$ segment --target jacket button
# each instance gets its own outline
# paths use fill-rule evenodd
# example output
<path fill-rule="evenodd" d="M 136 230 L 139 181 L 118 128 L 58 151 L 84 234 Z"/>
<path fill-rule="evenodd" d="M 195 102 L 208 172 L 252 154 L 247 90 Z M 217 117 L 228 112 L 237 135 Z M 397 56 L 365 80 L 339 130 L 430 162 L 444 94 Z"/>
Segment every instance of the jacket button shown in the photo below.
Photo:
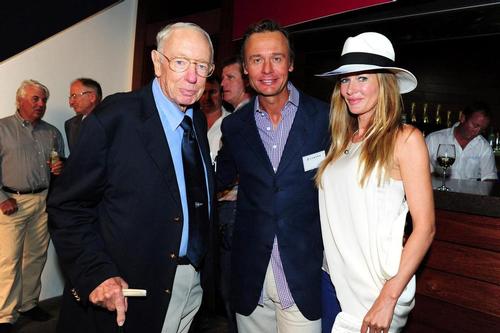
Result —
<path fill-rule="evenodd" d="M 165 292 L 167 294 L 171 294 L 171 290 L 170 289 L 166 289 Z"/>
<path fill-rule="evenodd" d="M 72 287 L 71 292 L 73 296 L 76 300 L 76 301 L 80 302 L 81 299 L 80 298 L 75 288 L 73 288 Z"/>
<path fill-rule="evenodd" d="M 177 257 L 175 253 L 170 253 L 170 255 L 169 255 L 172 260 L 176 260 Z"/>
<path fill-rule="evenodd" d="M 181 220 L 182 219 L 178 216 L 174 218 L 173 221 L 177 223 L 179 223 Z"/>

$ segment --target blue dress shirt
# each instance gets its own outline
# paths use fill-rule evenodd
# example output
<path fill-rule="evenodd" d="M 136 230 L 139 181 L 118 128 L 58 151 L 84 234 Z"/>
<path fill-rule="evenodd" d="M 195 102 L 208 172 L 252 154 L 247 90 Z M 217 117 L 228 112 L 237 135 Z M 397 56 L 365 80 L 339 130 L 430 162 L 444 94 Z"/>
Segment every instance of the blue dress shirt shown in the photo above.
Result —
<path fill-rule="evenodd" d="M 180 125 L 185 115 L 193 119 L 193 108 L 187 108 L 185 112 L 182 112 L 177 105 L 167 98 L 162 91 L 157 78 L 152 83 L 152 90 L 156 106 L 159 111 L 159 114 L 165 135 L 167 140 L 173 163 L 180 195 L 184 219 L 180 249 L 179 250 L 179 256 L 185 256 L 187 252 L 189 231 L 189 216 L 186 190 L 182 157 L 182 139 L 184 131 Z M 205 161 L 203 161 L 205 174 L 206 187 L 208 190 L 207 173 Z M 212 200 L 207 192 L 209 208 Z"/>

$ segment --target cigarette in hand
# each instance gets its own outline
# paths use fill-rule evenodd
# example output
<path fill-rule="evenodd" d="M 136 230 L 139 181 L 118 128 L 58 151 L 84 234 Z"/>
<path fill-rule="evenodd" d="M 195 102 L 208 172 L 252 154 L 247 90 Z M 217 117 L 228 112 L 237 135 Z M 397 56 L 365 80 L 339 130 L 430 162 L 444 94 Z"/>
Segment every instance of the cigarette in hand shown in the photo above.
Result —
<path fill-rule="evenodd" d="M 124 288 L 123 290 L 122 288 L 123 295 L 126 297 L 143 297 L 147 296 L 147 291 L 144 289 L 132 289 Z"/>

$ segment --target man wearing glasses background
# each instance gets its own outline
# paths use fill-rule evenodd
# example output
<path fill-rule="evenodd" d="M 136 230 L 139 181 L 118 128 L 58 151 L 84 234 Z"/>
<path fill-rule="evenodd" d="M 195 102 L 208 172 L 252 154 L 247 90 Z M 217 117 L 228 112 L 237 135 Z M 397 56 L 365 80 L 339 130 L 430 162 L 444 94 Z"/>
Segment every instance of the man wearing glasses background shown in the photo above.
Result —
<path fill-rule="evenodd" d="M 188 332 L 194 316 L 200 307 L 203 292 L 200 277 L 212 230 L 214 180 L 206 134 L 207 126 L 203 113 L 191 107 L 202 95 L 206 80 L 213 72 L 213 48 L 209 35 L 200 27 L 191 23 L 176 23 L 161 30 L 157 36 L 157 49 L 151 53 L 156 79 L 140 90 L 108 96 L 86 119 L 79 136 L 80 143 L 66 163 L 65 170 L 55 182 L 48 201 L 49 226 L 54 245 L 67 278 L 57 332 L 117 332 L 117 324 L 127 333 Z M 147 297 L 124 297 L 124 288 L 146 289 Z"/>
<path fill-rule="evenodd" d="M 95 80 L 88 78 L 78 78 L 71 83 L 70 88 L 69 103 L 70 107 L 74 109 L 76 115 L 65 122 L 65 131 L 70 151 L 72 151 L 76 145 L 82 123 L 86 116 L 91 113 L 101 101 L 102 97 L 102 90 L 100 84 Z"/>

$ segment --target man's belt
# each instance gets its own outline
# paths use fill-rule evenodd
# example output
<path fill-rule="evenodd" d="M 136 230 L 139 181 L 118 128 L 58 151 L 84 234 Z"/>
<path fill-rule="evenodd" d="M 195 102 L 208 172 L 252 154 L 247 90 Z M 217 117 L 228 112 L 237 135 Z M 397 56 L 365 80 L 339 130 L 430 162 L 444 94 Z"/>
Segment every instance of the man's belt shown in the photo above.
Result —
<path fill-rule="evenodd" d="M 188 256 L 182 256 L 177 258 L 177 264 L 180 265 L 190 265 L 191 263 L 187 257 Z"/>
<path fill-rule="evenodd" d="M 18 190 L 5 186 L 3 186 L 2 189 L 4 192 L 21 195 L 30 194 L 36 194 L 44 191 L 47 190 L 47 187 L 42 187 L 30 190 L 26 190 L 24 191 Z"/>

